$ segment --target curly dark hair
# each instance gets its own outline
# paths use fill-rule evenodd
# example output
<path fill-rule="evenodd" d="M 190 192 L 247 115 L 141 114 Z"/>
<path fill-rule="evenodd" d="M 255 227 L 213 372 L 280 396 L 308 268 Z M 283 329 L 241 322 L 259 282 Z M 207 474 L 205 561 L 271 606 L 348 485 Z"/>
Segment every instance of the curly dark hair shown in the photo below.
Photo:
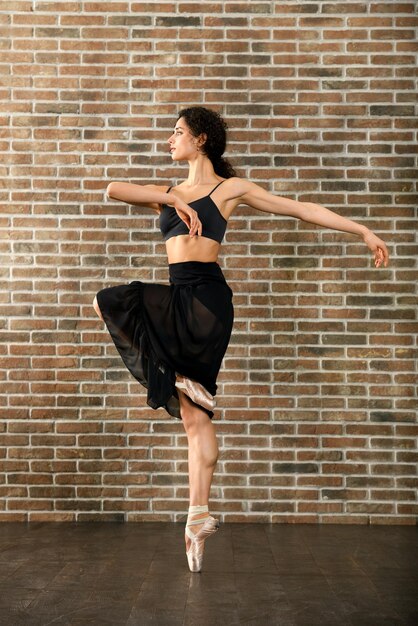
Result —
<path fill-rule="evenodd" d="M 205 143 L 202 147 L 204 154 L 206 154 L 212 163 L 216 174 L 225 178 L 229 178 L 236 176 L 236 172 L 228 160 L 222 157 L 226 147 L 226 136 L 227 124 L 218 112 L 200 106 L 191 106 L 183 109 L 179 111 L 177 119 L 184 118 L 193 136 L 197 137 L 202 133 L 207 134 L 207 139 Z"/>

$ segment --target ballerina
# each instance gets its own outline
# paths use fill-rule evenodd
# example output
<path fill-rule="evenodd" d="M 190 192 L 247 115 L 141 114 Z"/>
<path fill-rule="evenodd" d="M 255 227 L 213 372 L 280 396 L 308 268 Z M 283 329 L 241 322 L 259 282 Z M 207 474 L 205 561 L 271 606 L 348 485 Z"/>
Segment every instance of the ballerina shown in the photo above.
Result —
<path fill-rule="evenodd" d="M 386 244 L 365 226 L 341 216 L 317 204 L 300 202 L 271 194 L 254 182 L 237 176 L 231 164 L 222 156 L 225 150 L 227 125 L 218 113 L 204 107 L 189 107 L 179 112 L 174 131 L 167 140 L 172 161 L 187 161 L 189 166 L 188 178 L 178 185 L 170 186 L 157 184 L 141 185 L 112 181 L 107 188 L 108 197 L 130 204 L 150 208 L 158 213 L 160 230 L 166 243 L 170 285 L 165 285 L 138 281 L 103 289 L 94 298 L 94 308 L 105 324 L 124 363 L 131 373 L 147 390 L 147 404 L 154 409 L 163 407 L 169 415 L 182 420 L 188 439 L 188 455 L 190 503 L 185 533 L 186 553 L 190 570 L 196 573 L 202 569 L 204 541 L 219 529 L 219 521 L 210 515 L 208 506 L 211 484 L 219 453 L 213 418 L 216 402 L 217 378 L 231 335 L 234 317 L 233 294 L 218 263 L 218 256 L 229 219 L 239 204 L 272 214 L 289 216 L 328 228 L 358 235 L 373 253 L 376 268 L 389 263 Z"/>

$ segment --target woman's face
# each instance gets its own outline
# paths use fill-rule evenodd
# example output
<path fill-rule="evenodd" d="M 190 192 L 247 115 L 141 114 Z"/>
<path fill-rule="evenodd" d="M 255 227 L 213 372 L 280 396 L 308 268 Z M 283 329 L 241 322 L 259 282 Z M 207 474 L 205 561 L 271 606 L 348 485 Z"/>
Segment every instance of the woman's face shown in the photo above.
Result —
<path fill-rule="evenodd" d="M 177 122 L 173 133 L 168 140 L 170 152 L 173 160 L 190 160 L 196 157 L 199 152 L 196 150 L 199 143 L 197 138 L 192 135 L 184 119 L 180 118 Z"/>

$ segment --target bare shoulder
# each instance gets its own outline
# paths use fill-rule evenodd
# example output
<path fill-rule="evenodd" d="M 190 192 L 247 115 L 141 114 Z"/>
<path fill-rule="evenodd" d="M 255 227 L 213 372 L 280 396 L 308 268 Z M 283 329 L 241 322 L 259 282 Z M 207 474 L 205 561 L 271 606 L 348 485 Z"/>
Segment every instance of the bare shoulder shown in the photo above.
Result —
<path fill-rule="evenodd" d="M 219 188 L 219 196 L 224 207 L 224 212 L 226 215 L 227 220 L 240 204 L 245 204 L 245 196 L 250 191 L 253 183 L 246 179 L 235 176 L 224 180 L 223 184 Z"/>
<path fill-rule="evenodd" d="M 142 186 L 153 190 L 155 190 L 154 191 L 165 192 L 169 189 L 170 185 L 164 184 L 165 185 L 147 184 Z M 159 214 L 162 210 L 162 205 L 158 203 L 154 202 L 148 202 L 150 203 L 145 203 L 142 205 L 151 208 L 157 212 Z"/>
<path fill-rule="evenodd" d="M 166 190 L 170 188 L 170 185 L 164 184 L 165 185 L 147 184 L 142 186 L 159 191 L 164 191 L 162 192 L 168 191 Z"/>
<path fill-rule="evenodd" d="M 224 191 L 228 191 L 228 195 L 235 197 L 239 195 L 242 195 L 247 192 L 248 189 L 251 184 L 252 183 L 245 178 L 235 176 L 225 180 L 222 186 L 226 190 Z"/>

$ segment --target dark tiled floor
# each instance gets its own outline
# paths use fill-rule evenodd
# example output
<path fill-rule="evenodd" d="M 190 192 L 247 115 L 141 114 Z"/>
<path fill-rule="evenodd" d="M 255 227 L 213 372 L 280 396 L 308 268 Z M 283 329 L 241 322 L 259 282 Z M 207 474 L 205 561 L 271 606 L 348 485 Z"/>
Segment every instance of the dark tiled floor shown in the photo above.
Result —
<path fill-rule="evenodd" d="M 203 572 L 196 574 L 189 572 L 184 551 L 184 524 L 146 523 L 139 524 L 95 523 L 62 524 L 50 523 L 0 523 L 0 624 L 6 626 L 20 625 L 45 626 L 49 624 L 115 626 L 230 626 L 242 624 L 246 626 L 397 626 L 418 624 L 418 545 L 416 528 L 398 526 L 226 524 L 221 524 L 220 531 L 207 540 Z"/>

